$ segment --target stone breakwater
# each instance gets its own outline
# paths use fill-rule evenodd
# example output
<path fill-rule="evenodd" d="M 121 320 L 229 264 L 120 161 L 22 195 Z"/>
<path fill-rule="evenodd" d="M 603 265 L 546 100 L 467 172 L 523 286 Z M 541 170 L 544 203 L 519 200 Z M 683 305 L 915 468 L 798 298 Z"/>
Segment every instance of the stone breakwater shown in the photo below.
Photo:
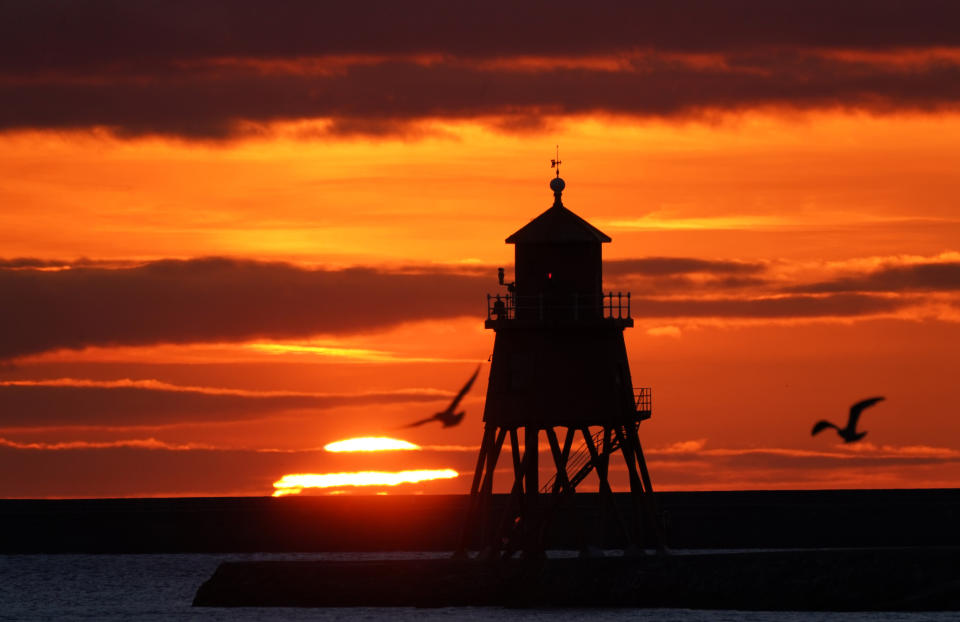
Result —
<path fill-rule="evenodd" d="M 469 501 L 466 495 L 364 496 L 53 500 L 0 500 L 0 553 L 198 553 L 374 551 L 448 551 L 456 548 Z M 667 545 L 676 549 L 960 546 L 960 490 L 711 491 L 656 493 L 656 498 L 665 528 Z M 580 527 L 587 525 L 607 549 L 624 548 L 614 513 L 607 512 L 602 530 L 597 495 L 580 493 L 549 522 L 545 539 L 549 548 L 577 550 L 582 546 Z M 506 495 L 494 496 L 491 515 L 499 518 Z M 616 494 L 620 510 L 630 510 L 630 500 Z"/>
<path fill-rule="evenodd" d="M 347 607 L 352 606 L 403 606 L 426 607 L 473 606 L 556 607 L 650 607 L 787 611 L 911 611 L 960 610 L 960 548 L 911 548 L 778 551 L 584 559 L 575 558 L 489 562 L 450 559 L 337 562 L 229 562 L 221 564 L 212 577 L 198 589 L 194 606 L 240 607 L 245 606 Z"/>

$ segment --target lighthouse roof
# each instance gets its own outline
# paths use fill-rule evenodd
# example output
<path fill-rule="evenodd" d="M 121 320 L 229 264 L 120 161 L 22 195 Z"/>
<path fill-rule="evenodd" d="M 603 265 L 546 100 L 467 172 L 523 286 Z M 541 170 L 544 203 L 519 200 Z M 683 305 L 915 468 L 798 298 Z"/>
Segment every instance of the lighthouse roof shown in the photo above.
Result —
<path fill-rule="evenodd" d="M 508 244 L 525 243 L 581 243 L 585 242 L 604 243 L 611 243 L 611 238 L 557 201 L 554 205 L 542 213 L 526 225 L 514 233 L 505 240 Z"/>

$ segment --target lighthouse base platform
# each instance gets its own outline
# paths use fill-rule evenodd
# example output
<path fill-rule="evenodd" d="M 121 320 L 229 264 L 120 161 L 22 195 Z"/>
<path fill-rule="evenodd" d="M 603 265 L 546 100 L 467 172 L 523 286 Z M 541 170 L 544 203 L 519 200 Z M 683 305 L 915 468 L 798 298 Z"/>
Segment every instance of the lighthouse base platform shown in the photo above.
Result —
<path fill-rule="evenodd" d="M 195 606 L 230 607 L 452 607 L 457 606 L 681 608 L 792 611 L 960 611 L 960 548 L 954 547 L 885 548 L 688 552 L 633 557 L 551 558 L 538 560 L 404 559 L 369 561 L 274 561 L 222 563 L 211 578 L 200 587 L 193 602 Z"/>

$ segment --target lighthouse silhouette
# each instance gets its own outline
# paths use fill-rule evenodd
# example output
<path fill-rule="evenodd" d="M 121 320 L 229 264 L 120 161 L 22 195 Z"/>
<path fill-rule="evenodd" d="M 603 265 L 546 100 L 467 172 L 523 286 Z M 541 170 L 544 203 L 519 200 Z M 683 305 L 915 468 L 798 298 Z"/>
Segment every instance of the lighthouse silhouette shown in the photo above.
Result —
<path fill-rule="evenodd" d="M 581 554 L 602 554 L 602 526 L 607 511 L 615 513 L 629 551 L 640 551 L 645 539 L 664 548 L 652 496 L 652 486 L 638 434 L 639 424 L 651 416 L 651 389 L 633 387 L 623 335 L 624 329 L 632 326 L 630 293 L 604 292 L 602 281 L 602 246 L 612 239 L 564 206 L 561 199 L 566 182 L 558 175 L 549 183 L 555 198 L 552 206 L 505 240 L 515 246 L 514 282 L 507 282 L 504 269 L 499 270 L 500 293 L 488 294 L 486 328 L 496 331 L 483 419 L 483 436 L 470 493 L 470 504 L 458 553 L 463 556 L 470 545 L 478 545 L 481 558 L 543 557 L 546 549 L 545 528 L 560 512 L 571 511 L 578 486 L 598 482 L 599 529 L 582 529 Z M 493 503 L 493 480 L 498 460 L 509 437 L 513 482 L 506 503 Z M 613 495 L 609 478 L 611 459 L 625 465 L 630 484 L 629 507 Z M 541 461 L 552 476 L 540 482 Z M 541 441 L 545 441 L 544 456 L 540 456 Z"/>

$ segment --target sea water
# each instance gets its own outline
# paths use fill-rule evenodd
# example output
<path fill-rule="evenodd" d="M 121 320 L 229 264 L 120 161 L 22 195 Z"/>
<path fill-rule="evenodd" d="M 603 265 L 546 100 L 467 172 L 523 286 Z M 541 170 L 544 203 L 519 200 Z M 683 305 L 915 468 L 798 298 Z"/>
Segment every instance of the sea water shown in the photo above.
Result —
<path fill-rule="evenodd" d="M 306 620 L 373 620 L 388 619 L 398 622 L 427 622 L 434 620 L 560 621 L 589 619 L 593 622 L 672 622 L 743 621 L 748 622 L 877 621 L 900 620 L 911 622 L 959 620 L 958 612 L 900 613 L 747 612 L 671 609 L 520 609 L 488 608 L 435 608 L 431 609 L 363 607 L 339 608 L 193 608 L 191 603 L 198 587 L 211 576 L 221 561 L 278 560 L 347 560 L 438 557 L 434 553 L 346 554 L 323 553 L 319 554 L 186 554 L 94 555 L 59 554 L 43 555 L 0 555 L 0 620 L 136 620 L 140 621 L 193 620 L 201 621 Z"/>

